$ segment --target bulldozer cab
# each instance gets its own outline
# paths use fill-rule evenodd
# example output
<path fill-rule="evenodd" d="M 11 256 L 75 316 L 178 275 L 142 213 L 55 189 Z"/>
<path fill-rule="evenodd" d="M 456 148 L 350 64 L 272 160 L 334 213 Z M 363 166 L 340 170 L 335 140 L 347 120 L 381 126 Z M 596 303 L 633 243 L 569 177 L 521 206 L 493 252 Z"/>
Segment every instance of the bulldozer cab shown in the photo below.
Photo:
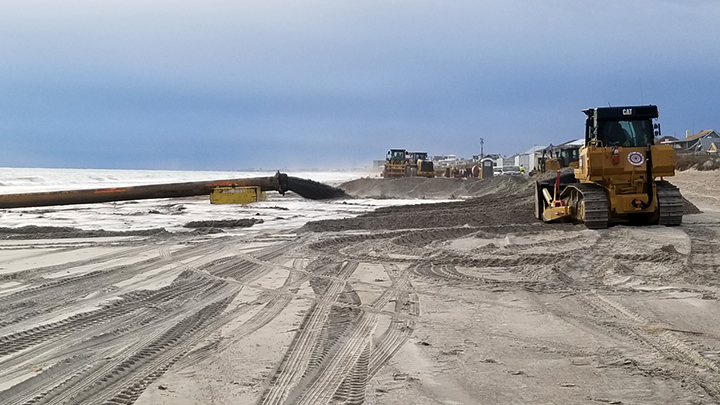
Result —
<path fill-rule="evenodd" d="M 579 147 L 573 147 L 571 148 L 565 148 L 560 151 L 560 159 L 562 163 L 562 167 L 572 167 L 574 162 L 578 162 L 579 158 Z"/>
<path fill-rule="evenodd" d="M 586 145 L 593 144 L 603 147 L 642 147 L 653 144 L 656 126 L 654 126 L 652 120 L 658 117 L 657 106 L 637 106 L 635 107 L 609 107 L 584 110 L 587 116 L 586 125 Z"/>
<path fill-rule="evenodd" d="M 406 151 L 402 149 L 392 149 L 387 153 L 387 157 L 386 159 L 393 162 L 404 161 L 406 160 Z"/>
<path fill-rule="evenodd" d="M 413 152 L 411 154 L 413 162 L 417 163 L 418 160 L 427 160 L 427 153 L 425 152 Z"/>
<path fill-rule="evenodd" d="M 539 170 L 544 173 L 549 170 L 559 170 L 562 168 L 572 167 L 576 168 L 579 160 L 579 147 L 576 146 L 559 148 L 551 146 L 542 151 L 542 155 L 539 159 Z"/>

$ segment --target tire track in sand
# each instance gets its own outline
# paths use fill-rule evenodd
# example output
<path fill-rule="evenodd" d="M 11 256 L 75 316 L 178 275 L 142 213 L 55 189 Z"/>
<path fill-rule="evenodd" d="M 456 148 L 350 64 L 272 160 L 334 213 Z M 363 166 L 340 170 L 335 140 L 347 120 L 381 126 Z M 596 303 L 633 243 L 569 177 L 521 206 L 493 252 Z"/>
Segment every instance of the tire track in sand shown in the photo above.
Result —
<path fill-rule="evenodd" d="M 321 338 L 323 327 L 327 322 L 333 308 L 332 303 L 337 300 L 341 293 L 345 290 L 346 280 L 358 268 L 358 263 L 354 262 L 350 263 L 345 263 L 336 264 L 338 271 L 338 280 L 327 280 L 327 286 L 322 295 L 322 300 L 314 303 L 306 315 L 284 358 L 281 362 L 268 389 L 261 399 L 260 403 L 265 405 L 274 404 L 284 404 L 295 388 L 300 384 L 302 378 L 308 373 L 311 362 L 318 362 L 314 349 Z"/>
<path fill-rule="evenodd" d="M 391 287 L 387 288 L 364 310 L 356 294 L 341 280 L 330 280 L 319 302 L 315 303 L 306 316 L 286 355 L 272 380 L 269 388 L 259 403 L 264 404 L 305 404 L 328 403 L 360 404 L 364 402 L 367 383 L 406 341 L 414 325 L 414 319 L 419 313 L 419 300 L 410 283 L 410 273 L 406 270 L 401 271 L 396 265 L 389 264 L 384 266 L 392 281 Z M 373 342 L 373 335 L 380 315 L 385 307 L 394 300 L 396 315 L 405 314 L 404 319 L 397 319 L 393 316 L 386 330 Z M 355 311 L 333 314 L 333 309 L 337 309 L 334 300 L 350 300 L 355 307 Z M 358 266 L 357 262 L 341 266 L 339 277 L 346 280 Z"/>
<path fill-rule="evenodd" d="M 677 379 L 685 381 L 689 379 L 700 386 L 713 398 L 720 399 L 720 364 L 714 360 L 708 359 L 681 338 L 678 332 L 657 322 L 653 322 L 621 305 L 621 304 L 595 292 L 577 296 L 579 302 L 620 321 L 612 328 L 630 336 L 633 340 L 642 342 L 655 351 L 660 359 L 673 359 L 676 363 L 663 363 L 663 368 Z"/>

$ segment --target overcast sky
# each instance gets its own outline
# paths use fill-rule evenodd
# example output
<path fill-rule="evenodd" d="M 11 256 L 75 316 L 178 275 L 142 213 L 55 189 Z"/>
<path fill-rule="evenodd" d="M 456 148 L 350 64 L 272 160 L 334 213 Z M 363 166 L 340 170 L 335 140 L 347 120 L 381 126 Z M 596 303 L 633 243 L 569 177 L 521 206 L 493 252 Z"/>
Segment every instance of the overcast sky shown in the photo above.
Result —
<path fill-rule="evenodd" d="M 385 0 L 249 1 L 121 0 L 2 0 L 0 8 L 0 167 L 48 167 L 210 170 L 364 167 L 393 147 L 469 157 L 480 153 L 480 138 L 484 138 L 484 153 L 513 154 L 537 146 L 583 137 L 585 107 L 658 104 L 663 135 L 685 136 L 685 130 L 720 129 L 720 0 L 551 0 L 539 1 Z"/>

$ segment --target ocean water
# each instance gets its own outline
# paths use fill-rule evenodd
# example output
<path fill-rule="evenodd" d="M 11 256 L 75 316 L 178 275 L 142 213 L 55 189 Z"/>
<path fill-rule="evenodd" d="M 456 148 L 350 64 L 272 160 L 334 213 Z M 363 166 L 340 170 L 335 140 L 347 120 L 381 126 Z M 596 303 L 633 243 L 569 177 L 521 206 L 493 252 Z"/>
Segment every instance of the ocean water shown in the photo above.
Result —
<path fill-rule="evenodd" d="M 0 194 L 24 193 L 28 192 L 68 190 L 171 183 L 212 180 L 273 176 L 276 172 L 196 171 L 145 170 L 74 169 L 16 168 L 0 168 Z M 332 172 L 292 172 L 287 174 L 296 177 L 309 179 L 332 185 L 336 185 L 353 179 L 376 175 L 368 172 L 336 171 Z"/>
<path fill-rule="evenodd" d="M 89 204 L 28 208 L 0 209 L 0 227 L 45 226 L 73 227 L 86 230 L 129 231 L 161 228 L 173 232 L 187 232 L 192 230 L 184 227 L 187 222 L 252 218 L 264 221 L 249 228 L 224 229 L 228 233 L 251 233 L 295 229 L 312 220 L 345 218 L 355 216 L 382 206 L 423 202 L 414 200 L 383 200 L 349 198 L 341 200 L 321 201 L 306 200 L 292 193 L 281 194 L 267 191 L 267 200 L 246 205 L 226 205 L 210 204 L 208 196 L 166 199 L 156 199 Z M 275 172 L 190 171 L 124 170 L 0 168 L 0 194 L 5 194 L 84 189 L 226 179 L 273 176 Z M 291 176 L 308 179 L 335 186 L 352 179 L 375 176 L 375 174 L 363 172 L 287 172 Z"/>

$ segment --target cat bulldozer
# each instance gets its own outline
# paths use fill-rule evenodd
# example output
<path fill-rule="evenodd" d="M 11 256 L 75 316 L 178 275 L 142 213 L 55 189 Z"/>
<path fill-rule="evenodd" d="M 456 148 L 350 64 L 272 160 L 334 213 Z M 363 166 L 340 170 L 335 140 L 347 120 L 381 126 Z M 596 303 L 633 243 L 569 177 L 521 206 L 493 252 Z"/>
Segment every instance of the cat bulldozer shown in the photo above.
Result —
<path fill-rule="evenodd" d="M 391 149 L 387 154 L 382 175 L 386 178 L 398 178 L 405 177 L 406 173 L 407 163 L 406 150 L 402 149 Z"/>
<path fill-rule="evenodd" d="M 555 179 L 535 182 L 535 217 L 546 222 L 560 222 L 569 221 L 585 224 L 588 229 L 599 229 L 608 227 L 611 223 L 622 222 L 646 225 L 659 224 L 669 226 L 681 225 L 683 212 L 683 200 L 679 190 L 663 178 L 675 175 L 675 156 L 671 145 L 654 145 L 655 134 L 659 136 L 659 125 L 653 123 L 658 117 L 658 109 L 654 104 L 645 106 L 605 107 L 586 110 L 585 143 L 579 150 L 578 168 L 571 173 L 557 172 Z"/>
<path fill-rule="evenodd" d="M 431 178 L 435 177 L 434 163 L 430 160 L 429 161 L 426 152 L 408 152 L 408 159 L 410 170 L 409 176 L 413 177 L 415 176 L 422 177 Z"/>

